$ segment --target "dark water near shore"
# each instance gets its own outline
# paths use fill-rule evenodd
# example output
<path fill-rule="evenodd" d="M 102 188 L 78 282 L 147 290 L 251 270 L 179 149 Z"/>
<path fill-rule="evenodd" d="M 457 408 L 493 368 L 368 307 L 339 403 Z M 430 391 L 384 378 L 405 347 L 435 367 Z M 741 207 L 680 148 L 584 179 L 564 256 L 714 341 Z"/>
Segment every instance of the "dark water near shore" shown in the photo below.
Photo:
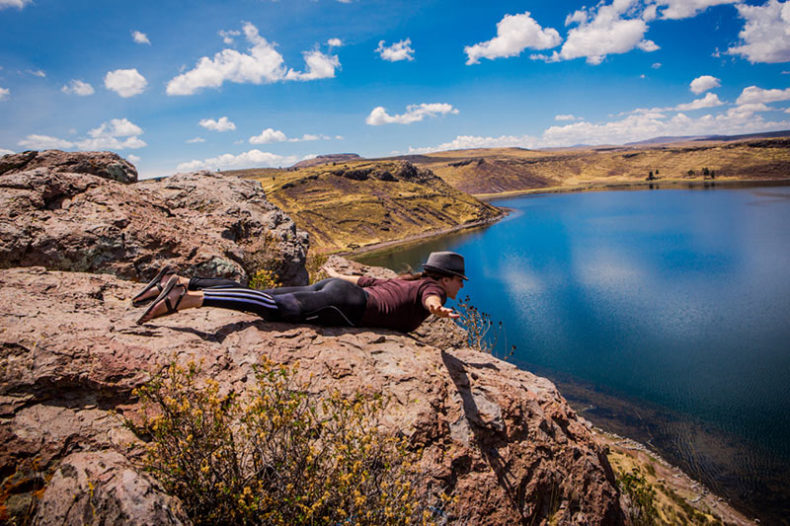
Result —
<path fill-rule="evenodd" d="M 453 250 L 465 254 L 470 280 L 459 296 L 470 294 L 473 303 L 506 327 L 508 342 L 518 346 L 512 362 L 553 379 L 583 415 L 604 427 L 643 441 L 739 508 L 769 524 L 786 524 L 790 515 L 790 186 L 738 189 L 674 190 L 587 193 L 524 197 L 494 203 L 515 210 L 506 220 L 483 229 L 452 235 L 410 247 L 359 257 L 360 261 L 401 270 L 407 265 L 417 268 L 431 250 Z"/>

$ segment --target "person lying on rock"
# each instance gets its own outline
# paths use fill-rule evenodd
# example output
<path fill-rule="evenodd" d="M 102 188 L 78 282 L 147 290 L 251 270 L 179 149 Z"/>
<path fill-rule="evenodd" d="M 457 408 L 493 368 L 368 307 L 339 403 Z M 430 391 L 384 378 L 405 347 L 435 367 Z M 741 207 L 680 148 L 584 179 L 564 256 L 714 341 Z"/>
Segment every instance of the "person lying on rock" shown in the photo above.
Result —
<path fill-rule="evenodd" d="M 324 268 L 331 277 L 309 286 L 284 287 L 265 290 L 251 289 L 229 279 L 217 278 L 181 277 L 169 266 L 164 267 L 150 283 L 131 300 L 136 307 L 154 299 L 136 323 L 143 324 L 155 318 L 189 308 L 214 307 L 256 313 L 268 321 L 303 323 L 331 326 L 372 327 L 393 329 L 406 332 L 416 329 L 430 314 L 445 318 L 458 318 L 459 314 L 443 306 L 448 297 L 454 299 L 466 280 L 463 256 L 452 252 L 434 252 L 429 255 L 421 273 L 405 275 L 390 279 L 342 275 L 331 269 Z"/>

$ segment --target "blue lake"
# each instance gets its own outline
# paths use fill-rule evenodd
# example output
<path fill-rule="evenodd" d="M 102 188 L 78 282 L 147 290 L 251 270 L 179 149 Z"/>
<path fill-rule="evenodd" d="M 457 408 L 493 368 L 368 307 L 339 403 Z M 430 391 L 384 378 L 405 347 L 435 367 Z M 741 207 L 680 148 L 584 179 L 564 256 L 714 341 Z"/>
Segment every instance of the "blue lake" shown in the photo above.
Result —
<path fill-rule="evenodd" d="M 452 235 L 410 247 L 359 257 L 360 261 L 403 271 L 407 264 L 416 269 L 432 250 L 453 250 L 465 255 L 470 280 L 458 296 L 469 295 L 473 304 L 504 324 L 508 344 L 518 346 L 511 360 L 522 367 L 552 378 L 578 410 L 593 422 L 648 443 L 668 459 L 747 512 L 774 523 L 785 523 L 790 514 L 790 186 L 754 188 L 600 192 L 522 197 L 493 203 L 514 210 L 508 218 L 484 229 Z"/>

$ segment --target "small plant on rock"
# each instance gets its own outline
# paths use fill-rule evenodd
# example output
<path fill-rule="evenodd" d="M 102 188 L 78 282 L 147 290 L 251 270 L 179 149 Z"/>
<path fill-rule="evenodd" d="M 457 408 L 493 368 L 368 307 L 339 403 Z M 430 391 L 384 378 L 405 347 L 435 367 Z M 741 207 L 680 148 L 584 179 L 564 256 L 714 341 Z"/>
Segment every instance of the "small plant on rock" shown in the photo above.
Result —
<path fill-rule="evenodd" d="M 375 414 L 383 408 L 382 398 L 345 397 L 336 392 L 321 396 L 310 393 L 309 384 L 294 381 L 293 369 L 263 360 L 257 369 L 255 387 L 248 397 L 222 393 L 219 384 L 211 379 L 198 381 L 198 368 L 193 364 L 186 369 L 173 363 L 168 370 L 137 391 L 146 409 L 143 426 L 131 426 L 149 441 L 144 467 L 162 482 L 168 492 L 180 498 L 194 524 L 293 525 L 379 525 L 432 524 L 433 513 L 418 501 L 412 464 L 419 456 L 410 450 L 405 440 L 377 430 Z"/>
<path fill-rule="evenodd" d="M 465 296 L 456 304 L 456 310 L 460 316 L 456 321 L 467 333 L 467 342 L 470 347 L 481 352 L 495 355 L 500 338 L 504 339 L 505 354 L 504 359 L 512 357 L 516 349 L 515 345 L 508 347 L 503 324 L 500 320 L 496 325 L 488 313 L 483 312 L 473 305 L 469 296 Z"/>
<path fill-rule="evenodd" d="M 277 279 L 277 275 L 274 271 L 266 269 L 261 269 L 256 272 L 250 280 L 249 283 L 250 288 L 261 290 L 265 290 L 275 288 L 281 286 Z"/>

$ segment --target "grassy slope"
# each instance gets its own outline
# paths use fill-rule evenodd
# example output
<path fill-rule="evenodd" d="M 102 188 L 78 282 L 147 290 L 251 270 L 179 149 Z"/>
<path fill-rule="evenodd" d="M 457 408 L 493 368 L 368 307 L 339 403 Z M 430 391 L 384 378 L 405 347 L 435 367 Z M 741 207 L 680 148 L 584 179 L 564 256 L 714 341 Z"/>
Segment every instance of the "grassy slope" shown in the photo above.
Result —
<path fill-rule="evenodd" d="M 571 190 L 618 185 L 647 184 L 645 179 L 650 171 L 659 171 L 657 183 L 703 182 L 702 169 L 706 167 L 715 171 L 717 181 L 790 179 L 790 138 L 775 138 L 727 142 L 692 142 L 645 146 L 598 148 L 576 148 L 555 150 L 535 151 L 513 148 L 466 150 L 443 152 L 408 158 L 416 164 L 428 168 L 456 188 L 480 197 L 491 197 L 495 194 L 543 191 Z M 688 175 L 689 169 L 697 173 L 693 176 Z"/>
<path fill-rule="evenodd" d="M 311 248 L 320 252 L 342 251 L 387 242 L 406 239 L 429 232 L 445 230 L 480 221 L 492 220 L 502 214 L 499 210 L 453 188 L 427 170 L 421 170 L 401 161 L 350 161 L 292 170 L 245 170 L 231 172 L 236 175 L 255 178 L 260 181 L 269 199 L 293 218 L 298 226 L 311 233 Z"/>

